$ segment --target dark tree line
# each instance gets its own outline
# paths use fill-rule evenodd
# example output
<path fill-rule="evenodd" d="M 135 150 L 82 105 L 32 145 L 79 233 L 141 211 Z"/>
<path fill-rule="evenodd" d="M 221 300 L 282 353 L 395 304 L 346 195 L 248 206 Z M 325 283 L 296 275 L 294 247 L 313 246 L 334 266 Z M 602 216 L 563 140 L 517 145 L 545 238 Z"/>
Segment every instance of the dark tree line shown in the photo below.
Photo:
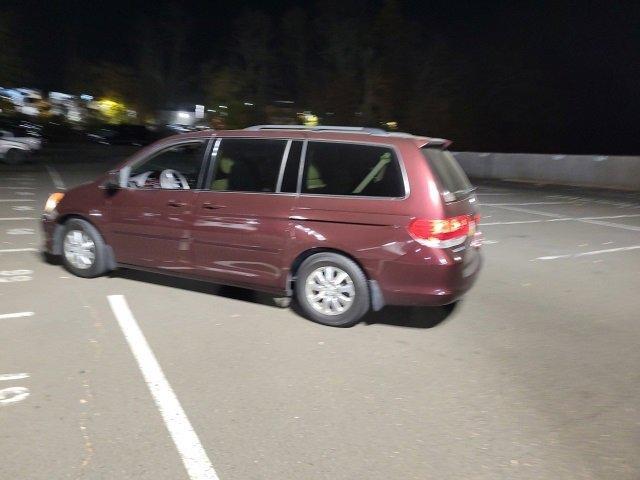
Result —
<path fill-rule="evenodd" d="M 536 2 L 418 2 L 394 0 L 327 0 L 315 2 L 288 2 L 280 9 L 279 3 L 251 2 L 239 10 L 236 4 L 229 15 L 219 8 L 201 11 L 211 18 L 199 18 L 199 9 L 182 2 L 161 1 L 153 8 L 133 8 L 126 39 L 111 38 L 122 45 L 115 55 L 106 42 L 104 55 L 83 53 L 83 35 L 94 35 L 82 21 L 85 2 L 76 2 L 75 20 L 62 29 L 64 68 L 60 89 L 90 92 L 119 99 L 135 107 L 146 119 L 159 109 L 204 103 L 209 107 L 226 105 L 226 125 L 233 128 L 266 121 L 274 116 L 274 101 L 292 101 L 292 111 L 310 111 L 319 116 L 322 123 L 375 126 L 394 121 L 400 130 L 454 139 L 458 148 L 479 150 L 596 153 L 640 153 L 640 138 L 636 124 L 640 108 L 640 63 L 635 60 L 640 49 L 639 4 Z M 0 48 L 0 74 L 14 80 L 31 69 L 12 48 Z M 7 34 L 11 18 L 0 23 L 0 42 Z"/>

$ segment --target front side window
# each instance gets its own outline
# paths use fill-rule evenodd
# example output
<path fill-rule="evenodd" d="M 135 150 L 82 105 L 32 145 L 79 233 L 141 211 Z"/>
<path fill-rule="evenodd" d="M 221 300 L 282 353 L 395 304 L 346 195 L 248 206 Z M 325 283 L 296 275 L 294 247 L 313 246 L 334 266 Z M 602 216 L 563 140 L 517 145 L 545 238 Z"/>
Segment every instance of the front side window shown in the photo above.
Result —
<path fill-rule="evenodd" d="M 206 141 L 194 141 L 173 146 L 160 151 L 132 167 L 127 183 L 130 188 L 153 189 L 187 190 L 196 188 L 202 165 Z"/>
<path fill-rule="evenodd" d="M 391 148 L 356 144 L 321 142 L 309 142 L 307 147 L 301 193 L 354 196 L 393 197 L 402 197 L 405 193 L 401 172 L 396 156 Z"/>
<path fill-rule="evenodd" d="M 211 185 L 212 191 L 264 192 L 275 192 L 280 169 L 287 142 L 287 140 L 257 139 L 230 139 L 222 139 L 216 156 L 213 179 Z"/>

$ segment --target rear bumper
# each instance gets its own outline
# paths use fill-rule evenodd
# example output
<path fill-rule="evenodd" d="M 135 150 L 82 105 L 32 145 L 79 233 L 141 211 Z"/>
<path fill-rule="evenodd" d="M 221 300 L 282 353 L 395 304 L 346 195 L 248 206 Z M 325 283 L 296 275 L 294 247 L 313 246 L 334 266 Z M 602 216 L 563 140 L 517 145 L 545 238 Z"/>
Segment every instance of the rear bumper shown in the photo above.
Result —
<path fill-rule="evenodd" d="M 390 305 L 423 306 L 438 306 L 452 303 L 464 295 L 475 283 L 482 265 L 482 256 L 479 248 L 467 246 L 463 251 L 453 251 L 456 249 L 432 249 L 420 246 L 399 258 L 385 263 L 376 277 L 381 288 L 385 304 Z"/>

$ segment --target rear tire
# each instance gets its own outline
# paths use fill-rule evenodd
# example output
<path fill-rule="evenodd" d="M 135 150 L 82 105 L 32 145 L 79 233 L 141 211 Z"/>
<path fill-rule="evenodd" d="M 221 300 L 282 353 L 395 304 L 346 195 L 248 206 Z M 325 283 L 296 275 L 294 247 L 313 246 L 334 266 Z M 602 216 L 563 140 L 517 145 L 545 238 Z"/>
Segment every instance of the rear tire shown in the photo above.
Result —
<path fill-rule="evenodd" d="M 7 164 L 14 165 L 20 164 L 25 162 L 27 157 L 26 153 L 22 150 L 18 149 L 11 149 L 7 151 L 5 156 L 5 160 Z"/>
<path fill-rule="evenodd" d="M 102 275 L 108 271 L 107 254 L 106 245 L 102 237 L 97 229 L 87 221 L 73 218 L 69 220 L 64 224 L 64 228 L 62 236 L 62 262 L 66 269 L 71 273 L 77 276 L 85 278 L 93 278 Z"/>
<path fill-rule="evenodd" d="M 352 260 L 344 256 L 333 253 L 320 253 L 311 256 L 304 261 L 297 272 L 297 279 L 295 283 L 295 295 L 296 303 L 303 315 L 315 322 L 325 325 L 337 327 L 350 327 L 358 323 L 361 318 L 370 310 L 370 297 L 367 279 L 361 268 Z"/>

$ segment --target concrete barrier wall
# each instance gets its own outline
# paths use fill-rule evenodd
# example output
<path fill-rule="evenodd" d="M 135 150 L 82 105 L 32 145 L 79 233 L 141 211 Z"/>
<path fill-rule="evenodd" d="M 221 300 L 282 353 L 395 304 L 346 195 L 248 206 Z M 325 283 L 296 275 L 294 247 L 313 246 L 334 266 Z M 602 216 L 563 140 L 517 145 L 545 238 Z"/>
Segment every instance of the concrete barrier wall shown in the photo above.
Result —
<path fill-rule="evenodd" d="M 597 187 L 640 191 L 640 157 L 622 156 L 558 155 L 461 152 L 455 152 L 454 155 L 469 177 L 475 178 L 526 181 L 540 183 Z"/>

